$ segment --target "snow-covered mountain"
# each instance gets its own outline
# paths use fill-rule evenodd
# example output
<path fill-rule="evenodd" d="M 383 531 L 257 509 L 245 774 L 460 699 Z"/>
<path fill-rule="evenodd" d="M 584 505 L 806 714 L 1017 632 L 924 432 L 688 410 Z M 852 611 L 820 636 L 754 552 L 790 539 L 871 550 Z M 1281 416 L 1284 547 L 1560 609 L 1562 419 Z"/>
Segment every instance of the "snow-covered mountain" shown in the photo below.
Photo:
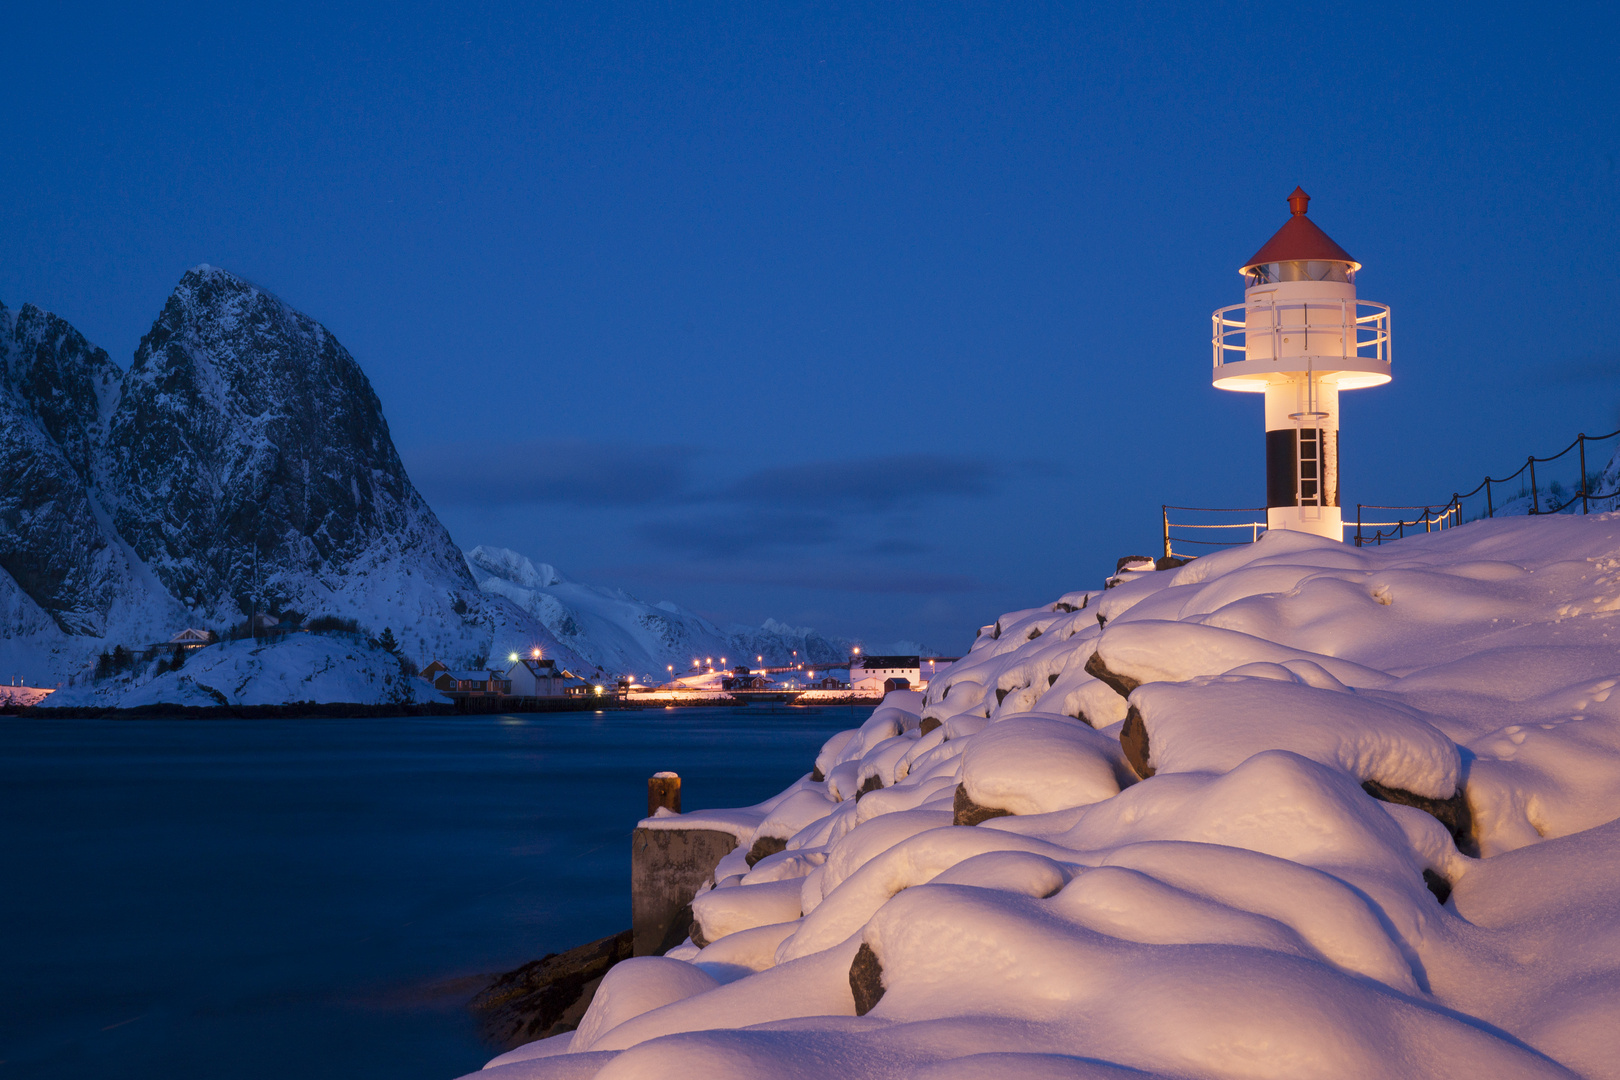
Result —
<path fill-rule="evenodd" d="M 811 629 L 788 626 L 769 618 L 759 627 L 736 625 L 720 626 L 670 602 L 647 603 L 622 590 L 565 580 L 552 565 L 534 562 L 511 549 L 479 546 L 465 553 L 467 565 L 484 594 L 509 601 L 541 622 L 552 634 L 590 664 L 612 673 L 631 673 L 662 679 L 671 664 L 677 673 L 687 669 L 695 658 L 722 657 L 751 664 L 761 655 L 768 665 L 787 665 L 796 659 L 823 666 L 847 661 L 857 641 L 823 635 Z"/>
<path fill-rule="evenodd" d="M 185 274 L 124 373 L 64 321 L 27 305 L 14 316 L 0 306 L 0 570 L 0 658 L 47 681 L 71 674 L 111 642 L 134 646 L 163 640 L 186 625 L 223 629 L 253 610 L 353 619 L 373 634 L 392 627 L 405 657 L 470 665 L 521 643 L 540 642 L 569 655 L 530 614 L 479 590 L 452 539 L 406 476 L 370 382 L 347 351 L 323 326 L 227 271 L 201 265 Z"/>
<path fill-rule="evenodd" d="M 205 264 L 185 273 L 124 372 L 62 319 L 29 305 L 14 314 L 0 304 L 0 667 L 48 684 L 82 673 L 99 653 L 118 645 L 137 650 L 193 626 L 223 631 L 256 609 L 285 617 L 350 619 L 371 635 L 391 628 L 405 660 L 471 666 L 538 646 L 569 667 L 651 676 L 711 655 L 828 664 L 847 658 L 853 642 L 778 623 L 722 627 L 670 603 L 648 604 L 620 590 L 566 581 L 552 568 L 503 549 L 475 548 L 464 556 L 409 479 L 393 444 L 380 402 L 357 362 L 325 327 L 244 279 Z M 106 705 L 211 698 L 191 674 L 132 675 L 81 692 Z M 283 660 L 304 652 L 285 650 L 229 676 L 231 701 L 259 701 L 285 681 Z M 365 661 L 349 682 L 328 680 L 299 692 L 330 695 L 349 685 L 379 688 Z M 239 682 L 269 681 L 262 692 Z"/>

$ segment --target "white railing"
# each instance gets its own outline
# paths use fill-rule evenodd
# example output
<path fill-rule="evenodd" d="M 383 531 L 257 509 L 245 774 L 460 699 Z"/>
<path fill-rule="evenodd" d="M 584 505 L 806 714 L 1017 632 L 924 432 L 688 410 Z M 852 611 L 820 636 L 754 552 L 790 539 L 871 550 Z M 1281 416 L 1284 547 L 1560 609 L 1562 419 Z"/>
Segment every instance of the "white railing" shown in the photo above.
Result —
<path fill-rule="evenodd" d="M 1267 522 L 1263 520 L 1246 520 L 1219 522 L 1194 522 L 1184 519 L 1172 522 L 1170 511 L 1186 512 L 1203 514 L 1239 515 L 1266 514 L 1266 508 L 1211 508 L 1162 505 L 1163 551 L 1165 556 L 1191 558 L 1209 552 L 1201 550 L 1176 549 L 1175 544 L 1196 545 L 1200 548 L 1233 546 L 1257 541 L 1259 535 L 1268 530 Z M 1171 530 L 1202 530 L 1199 537 L 1174 536 Z M 1210 539 L 1201 538 L 1213 535 L 1206 530 L 1238 531 L 1236 536 L 1216 534 Z"/>
<path fill-rule="evenodd" d="M 1249 326 L 1245 318 L 1233 318 L 1228 314 L 1252 308 L 1256 313 L 1269 312 L 1269 326 L 1253 328 L 1256 333 L 1271 335 L 1271 359 L 1286 359 L 1281 348 L 1283 334 L 1318 332 L 1337 335 L 1339 342 L 1338 353 L 1341 360 L 1372 360 L 1386 364 L 1391 363 L 1390 309 L 1388 305 L 1370 301 L 1345 299 L 1336 303 L 1319 301 L 1241 303 L 1217 309 L 1212 315 L 1213 366 L 1218 369 L 1227 362 L 1239 362 L 1247 358 Z M 1300 321 L 1284 323 L 1283 316 L 1298 311 Z M 1242 354 L 1230 361 L 1224 356 L 1229 350 Z M 1364 315 L 1359 312 L 1362 307 L 1375 309 Z M 1317 322 L 1312 320 L 1312 310 L 1318 312 Z M 1297 355 L 1308 355 L 1302 348 Z"/>

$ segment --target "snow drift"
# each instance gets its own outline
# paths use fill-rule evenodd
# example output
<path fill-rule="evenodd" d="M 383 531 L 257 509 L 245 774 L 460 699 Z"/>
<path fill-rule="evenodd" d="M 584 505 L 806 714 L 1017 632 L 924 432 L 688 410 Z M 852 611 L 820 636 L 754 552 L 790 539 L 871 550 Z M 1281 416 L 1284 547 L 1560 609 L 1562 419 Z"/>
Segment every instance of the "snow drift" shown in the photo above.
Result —
<path fill-rule="evenodd" d="M 740 837 L 693 905 L 701 940 L 612 970 L 578 1031 L 526 1046 L 491 1063 L 487 1078 L 795 1077 L 1620 1077 L 1620 694 L 1620 514 L 1488 521 L 1367 551 L 1285 532 L 1166 571 L 1122 572 L 1111 588 L 1071 593 L 1051 605 L 1005 615 L 923 693 L 893 693 L 862 727 L 831 738 L 805 777 L 760 806 L 648 818 L 644 828 L 717 828 Z M 748 865 L 752 842 L 770 836 L 787 846 Z"/>

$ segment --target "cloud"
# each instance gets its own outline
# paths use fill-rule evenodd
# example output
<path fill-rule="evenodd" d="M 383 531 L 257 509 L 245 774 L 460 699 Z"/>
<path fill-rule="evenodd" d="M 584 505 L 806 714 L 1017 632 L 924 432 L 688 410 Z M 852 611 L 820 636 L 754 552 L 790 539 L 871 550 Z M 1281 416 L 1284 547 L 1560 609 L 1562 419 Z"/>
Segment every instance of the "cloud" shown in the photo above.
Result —
<path fill-rule="evenodd" d="M 956 456 L 919 453 L 837 461 L 811 462 L 760 469 L 698 498 L 722 502 L 762 505 L 785 505 L 809 503 L 836 508 L 876 508 L 943 497 L 981 497 L 993 493 L 996 481 L 1006 475 L 1005 467 L 986 461 Z"/>
<path fill-rule="evenodd" d="M 992 586 L 970 575 L 937 572 L 872 569 L 830 561 L 808 564 L 798 560 L 790 565 L 746 564 L 661 563 L 608 566 L 599 571 L 620 580 L 635 580 L 670 584 L 733 585 L 785 587 L 864 594 L 909 594 L 933 596 L 979 592 Z"/>
<path fill-rule="evenodd" d="M 431 503 L 487 505 L 550 504 L 596 507 L 633 507 L 665 502 L 687 490 L 696 448 L 677 446 L 642 447 L 580 441 L 529 441 L 517 442 L 471 441 L 424 447 L 408 456 L 409 475 Z"/>
<path fill-rule="evenodd" d="M 767 510 L 753 513 L 725 513 L 646 521 L 637 526 L 636 533 L 655 547 L 688 553 L 699 557 L 726 558 L 763 550 L 824 546 L 836 542 L 840 536 L 839 522 L 831 515 L 811 512 Z"/>

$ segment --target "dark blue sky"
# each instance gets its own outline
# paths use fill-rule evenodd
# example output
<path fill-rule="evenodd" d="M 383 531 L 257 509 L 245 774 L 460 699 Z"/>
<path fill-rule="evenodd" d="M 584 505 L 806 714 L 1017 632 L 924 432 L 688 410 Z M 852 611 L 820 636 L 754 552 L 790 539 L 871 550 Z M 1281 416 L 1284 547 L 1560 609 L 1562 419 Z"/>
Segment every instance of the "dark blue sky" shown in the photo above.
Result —
<path fill-rule="evenodd" d="M 1237 268 L 1284 220 L 1295 183 L 1312 193 L 1312 217 L 1364 264 L 1360 294 L 1394 306 L 1395 382 L 1345 397 L 1342 479 L 1345 503 L 1433 501 L 1587 432 L 1620 427 L 1620 34 L 1610 5 L 1323 6 L 568 5 L 554 9 L 314 5 L 276 10 L 211 4 L 149 11 L 29 6 L 8 10 L 0 184 L 0 300 L 57 311 L 125 364 L 183 270 L 207 261 L 250 278 L 331 327 L 371 376 L 411 473 L 460 543 L 508 545 L 580 577 L 744 622 L 772 616 L 833 631 L 963 648 L 980 622 L 1100 581 L 1118 555 L 1155 549 L 1160 502 L 1251 506 L 1263 499 L 1260 400 L 1209 387 L 1209 311 L 1242 300 Z"/>

